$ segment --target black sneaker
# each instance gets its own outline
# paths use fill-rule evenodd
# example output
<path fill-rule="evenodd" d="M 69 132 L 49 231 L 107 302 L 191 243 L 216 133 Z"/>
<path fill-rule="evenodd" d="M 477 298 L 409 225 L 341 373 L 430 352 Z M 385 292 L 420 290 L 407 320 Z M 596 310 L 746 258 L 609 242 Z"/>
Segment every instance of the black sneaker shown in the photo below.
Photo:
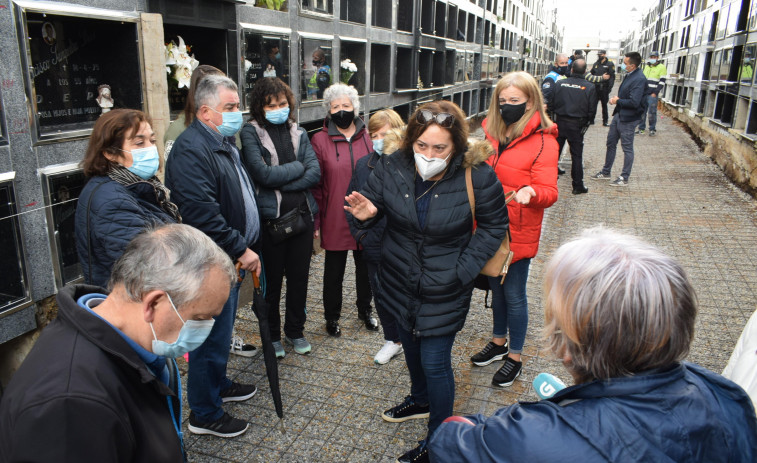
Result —
<path fill-rule="evenodd" d="M 415 448 L 407 452 L 401 456 L 395 461 L 398 463 L 425 463 L 429 462 L 429 454 L 425 439 L 424 441 L 419 441 L 419 445 Z"/>
<path fill-rule="evenodd" d="M 193 412 L 190 412 L 188 430 L 195 434 L 204 434 L 227 438 L 235 437 L 240 435 L 247 431 L 250 424 L 243 420 L 237 419 L 225 412 L 221 418 L 214 422 L 208 423 L 201 423 L 195 416 Z"/>
<path fill-rule="evenodd" d="M 249 385 L 232 382 L 230 387 L 220 393 L 223 402 L 235 402 L 248 400 L 256 394 L 257 390 L 256 386 L 252 384 Z"/>
<path fill-rule="evenodd" d="M 471 362 L 478 366 L 485 366 L 495 361 L 502 360 L 509 351 L 507 342 L 502 346 L 497 345 L 493 342 L 489 342 L 481 351 L 471 357 Z"/>
<path fill-rule="evenodd" d="M 517 362 L 507 356 L 503 365 L 495 374 L 492 381 L 493 385 L 501 387 L 507 387 L 513 384 L 514 380 L 519 376 L 522 370 L 522 362 Z"/>
<path fill-rule="evenodd" d="M 558 175 L 563 175 L 567 172 L 561 168 L 558 165 Z"/>
<path fill-rule="evenodd" d="M 394 407 L 383 412 L 382 417 L 385 421 L 392 422 L 403 422 L 412 419 L 423 419 L 429 417 L 429 405 L 419 405 L 413 400 L 411 396 L 407 396 L 402 403 Z"/>

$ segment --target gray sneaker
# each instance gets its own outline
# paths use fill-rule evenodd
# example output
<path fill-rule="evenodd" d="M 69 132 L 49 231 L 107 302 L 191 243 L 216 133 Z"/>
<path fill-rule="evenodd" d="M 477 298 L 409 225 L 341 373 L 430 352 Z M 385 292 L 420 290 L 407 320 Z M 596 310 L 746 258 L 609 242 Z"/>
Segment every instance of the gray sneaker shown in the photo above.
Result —
<path fill-rule="evenodd" d="M 656 130 L 652 129 L 650 129 L 649 134 L 649 136 L 655 136 L 656 134 Z"/>
<path fill-rule="evenodd" d="M 618 178 L 610 183 L 611 186 L 617 186 L 619 187 L 628 185 L 628 181 L 626 180 L 621 176 L 618 177 Z"/>
<path fill-rule="evenodd" d="M 304 355 L 310 353 L 311 349 L 311 345 L 304 337 L 300 338 L 290 339 L 289 337 L 285 337 L 286 342 L 294 347 L 294 351 L 300 355 Z"/>
<path fill-rule="evenodd" d="M 608 175 L 603 174 L 601 171 L 589 177 L 594 180 L 610 180 L 612 176 Z"/>
<path fill-rule="evenodd" d="M 635 133 L 642 134 L 642 136 L 645 132 L 645 130 L 644 129 L 640 129 Z"/>
<path fill-rule="evenodd" d="M 272 344 L 275 352 L 276 358 L 284 358 L 286 354 L 286 353 L 282 344 L 280 340 L 278 341 L 273 341 Z"/>

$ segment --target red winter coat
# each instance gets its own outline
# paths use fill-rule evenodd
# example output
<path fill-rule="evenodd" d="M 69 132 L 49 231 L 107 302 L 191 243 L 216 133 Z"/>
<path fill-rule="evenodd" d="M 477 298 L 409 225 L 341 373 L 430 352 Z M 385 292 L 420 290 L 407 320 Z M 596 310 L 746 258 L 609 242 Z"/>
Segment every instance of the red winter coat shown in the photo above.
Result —
<path fill-rule="evenodd" d="M 512 240 L 511 249 L 514 254 L 513 262 L 525 258 L 531 258 L 537 254 L 541 231 L 544 210 L 554 204 L 558 198 L 557 177 L 557 167 L 559 150 L 556 138 L 558 131 L 556 124 L 544 130 L 540 129 L 540 116 L 537 111 L 528 123 L 520 137 L 512 141 L 506 149 L 499 155 L 499 141 L 495 139 L 486 131 L 487 118 L 481 123 L 488 140 L 494 148 L 494 154 L 486 162 L 493 167 L 506 193 L 512 190 L 516 191 L 525 186 L 531 186 L 536 193 L 528 205 L 522 205 L 512 200 L 508 205 L 509 221 Z"/>
<path fill-rule="evenodd" d="M 324 128 L 312 137 L 311 143 L 318 159 L 321 170 L 320 182 L 311 191 L 318 205 L 319 212 L 315 217 L 314 226 L 316 230 L 320 230 L 322 248 L 329 251 L 356 250 L 357 244 L 349 229 L 344 210 L 344 201 L 357 161 L 372 152 L 372 143 L 362 120 L 358 118 L 355 119 L 356 132 L 349 141 L 343 136 L 328 117 L 324 120 Z"/>

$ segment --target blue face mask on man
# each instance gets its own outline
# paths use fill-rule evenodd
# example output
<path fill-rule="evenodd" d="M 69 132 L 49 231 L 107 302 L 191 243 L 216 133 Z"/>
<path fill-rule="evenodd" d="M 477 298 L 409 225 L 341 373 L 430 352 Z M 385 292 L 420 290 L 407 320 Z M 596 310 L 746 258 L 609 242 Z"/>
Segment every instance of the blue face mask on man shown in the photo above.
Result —
<path fill-rule="evenodd" d="M 626 70 L 626 64 L 624 63 L 620 63 L 619 66 L 621 70 L 625 72 Z"/>
<path fill-rule="evenodd" d="M 223 121 L 221 125 L 216 127 L 221 134 L 228 137 L 233 136 L 241 129 L 243 122 L 243 116 L 241 111 L 225 112 L 220 112 L 208 106 L 213 111 L 222 115 L 222 119 Z"/>
<path fill-rule="evenodd" d="M 148 147 L 129 150 L 120 150 L 131 153 L 132 159 L 132 165 L 126 169 L 143 179 L 147 180 L 153 177 L 157 171 L 159 166 L 159 156 L 157 147 L 155 145 Z"/>
<path fill-rule="evenodd" d="M 154 354 L 168 358 L 176 358 L 196 349 L 206 340 L 214 325 L 215 319 L 205 320 L 189 320 L 185 321 L 178 312 L 170 296 L 166 293 L 169 301 L 176 314 L 184 324 L 181 329 L 175 342 L 169 343 L 157 339 L 155 331 L 151 322 L 149 323 L 155 339 L 152 342 L 152 351 Z"/>
<path fill-rule="evenodd" d="M 265 110 L 265 116 L 266 120 L 272 124 L 277 125 L 282 124 L 287 121 L 288 117 L 290 113 L 290 109 L 287 105 L 287 107 L 274 110 Z"/>

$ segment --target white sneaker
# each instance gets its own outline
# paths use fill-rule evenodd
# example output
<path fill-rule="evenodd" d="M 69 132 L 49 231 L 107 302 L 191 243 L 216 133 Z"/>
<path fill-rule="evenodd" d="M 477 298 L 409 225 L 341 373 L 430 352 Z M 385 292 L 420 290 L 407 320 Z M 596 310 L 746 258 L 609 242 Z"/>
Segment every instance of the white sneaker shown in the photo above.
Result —
<path fill-rule="evenodd" d="M 392 358 L 403 352 L 403 348 L 401 344 L 397 344 L 392 341 L 386 341 L 382 348 L 379 351 L 374 358 L 374 363 L 382 365 L 388 363 Z"/>
<path fill-rule="evenodd" d="M 230 353 L 237 355 L 246 357 L 251 358 L 256 356 L 261 352 L 254 345 L 248 344 L 243 341 L 241 337 L 237 336 L 234 336 L 231 341 L 230 349 Z"/>

